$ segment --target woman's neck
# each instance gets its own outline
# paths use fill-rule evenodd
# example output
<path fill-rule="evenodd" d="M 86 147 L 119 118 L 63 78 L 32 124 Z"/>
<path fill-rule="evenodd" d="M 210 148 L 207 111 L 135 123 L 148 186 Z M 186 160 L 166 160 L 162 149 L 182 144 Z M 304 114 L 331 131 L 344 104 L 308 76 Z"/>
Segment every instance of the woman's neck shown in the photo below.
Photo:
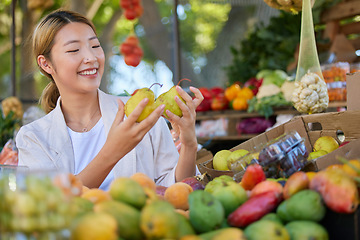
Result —
<path fill-rule="evenodd" d="M 101 116 L 101 113 L 98 98 L 98 93 L 94 94 L 90 94 L 78 96 L 61 96 L 61 107 L 67 126 L 76 132 L 85 132 L 90 130 L 97 123 Z"/>

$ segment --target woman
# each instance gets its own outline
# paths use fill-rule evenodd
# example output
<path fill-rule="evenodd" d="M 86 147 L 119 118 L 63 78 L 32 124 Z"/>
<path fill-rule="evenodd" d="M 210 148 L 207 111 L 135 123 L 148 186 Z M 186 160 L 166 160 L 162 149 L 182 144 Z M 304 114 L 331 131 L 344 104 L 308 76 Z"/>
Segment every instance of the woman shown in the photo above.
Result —
<path fill-rule="evenodd" d="M 195 130 L 196 107 L 201 103 L 203 97 L 198 89 L 189 87 L 195 95 L 194 99 L 178 86 L 177 91 L 187 104 L 175 97 L 175 100 L 184 113 L 181 118 L 168 111 L 169 120 L 179 132 L 182 146 L 179 154 L 176 149 L 166 122 L 161 116 L 165 105 L 158 106 L 142 123 L 137 123 L 136 120 L 149 100 L 144 98 L 127 119 L 124 115 L 124 102 L 127 98 L 120 98 L 106 94 L 98 89 L 103 75 L 105 57 L 93 25 L 90 21 L 80 14 L 70 11 L 58 10 L 45 17 L 36 28 L 33 37 L 33 51 L 38 65 L 42 73 L 52 80 L 44 90 L 41 98 L 42 106 L 48 114 L 42 118 L 22 127 L 16 137 L 16 142 L 19 152 L 19 165 L 24 165 L 32 169 L 54 169 L 70 172 L 78 176 L 86 187 L 90 188 L 97 187 L 108 189 L 109 185 L 114 178 L 121 176 L 130 176 L 136 172 L 143 172 L 153 179 L 157 184 L 167 186 L 195 174 L 197 145 Z"/>

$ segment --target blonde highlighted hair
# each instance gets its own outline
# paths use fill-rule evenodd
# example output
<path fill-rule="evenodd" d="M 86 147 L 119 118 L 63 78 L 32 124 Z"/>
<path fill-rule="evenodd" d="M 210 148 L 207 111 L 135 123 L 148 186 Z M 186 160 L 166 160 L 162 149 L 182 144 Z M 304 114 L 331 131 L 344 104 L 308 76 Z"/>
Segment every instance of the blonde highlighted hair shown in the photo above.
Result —
<path fill-rule="evenodd" d="M 56 10 L 48 15 L 42 19 L 35 29 L 33 34 L 32 43 L 33 49 L 33 53 L 36 59 L 39 55 L 43 55 L 47 60 L 51 62 L 51 50 L 54 44 L 54 39 L 59 30 L 66 25 L 73 22 L 77 22 L 84 23 L 90 26 L 96 34 L 94 24 L 84 16 L 78 13 L 72 11 L 66 10 Z M 51 80 L 49 84 L 45 87 L 42 93 L 40 100 L 41 105 L 46 113 L 48 113 L 54 109 L 56 105 L 57 100 L 60 95 L 59 91 L 51 75 L 46 72 L 39 66 L 40 71 Z"/>

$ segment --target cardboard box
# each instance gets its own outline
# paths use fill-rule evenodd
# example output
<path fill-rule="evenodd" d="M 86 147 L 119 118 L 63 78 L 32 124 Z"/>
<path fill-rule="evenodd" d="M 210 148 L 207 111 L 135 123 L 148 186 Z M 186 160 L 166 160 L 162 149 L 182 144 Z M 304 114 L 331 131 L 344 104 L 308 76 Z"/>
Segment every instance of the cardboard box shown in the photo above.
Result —
<path fill-rule="evenodd" d="M 313 161 L 306 167 L 305 171 L 317 171 L 325 168 L 330 165 L 338 163 L 337 156 L 343 156 L 347 158 L 353 158 L 360 157 L 360 129 L 360 111 L 345 111 L 343 112 L 335 112 L 307 115 L 302 115 L 294 117 L 293 119 L 281 125 L 240 144 L 229 150 L 233 151 L 237 149 L 245 149 L 250 151 L 254 149 L 254 147 L 267 142 L 285 133 L 295 130 L 305 139 L 305 146 L 310 153 L 313 149 L 313 145 L 320 136 L 332 136 L 340 143 L 344 141 L 348 141 L 351 142 L 334 151 Z M 202 157 L 202 163 L 198 164 L 200 172 L 207 175 L 209 180 L 221 175 L 226 175 L 233 176 L 233 171 L 218 171 L 213 169 L 212 162 L 213 155 L 209 153 Z"/>
<path fill-rule="evenodd" d="M 347 89 L 347 110 L 360 110 L 360 98 L 359 94 L 360 84 L 360 72 L 357 72 L 353 73 L 349 73 L 346 75 Z"/>

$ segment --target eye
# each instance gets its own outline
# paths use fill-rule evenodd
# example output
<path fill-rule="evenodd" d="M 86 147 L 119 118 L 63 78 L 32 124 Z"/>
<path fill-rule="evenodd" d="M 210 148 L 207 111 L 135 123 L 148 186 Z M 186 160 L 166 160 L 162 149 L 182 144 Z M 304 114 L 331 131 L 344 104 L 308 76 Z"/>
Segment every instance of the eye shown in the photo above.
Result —
<path fill-rule="evenodd" d="M 97 45 L 93 46 L 93 48 L 99 48 L 100 46 L 101 45 Z"/>
<path fill-rule="evenodd" d="M 80 49 L 76 49 L 72 50 L 66 51 L 68 53 L 72 53 L 80 51 L 78 50 Z"/>

